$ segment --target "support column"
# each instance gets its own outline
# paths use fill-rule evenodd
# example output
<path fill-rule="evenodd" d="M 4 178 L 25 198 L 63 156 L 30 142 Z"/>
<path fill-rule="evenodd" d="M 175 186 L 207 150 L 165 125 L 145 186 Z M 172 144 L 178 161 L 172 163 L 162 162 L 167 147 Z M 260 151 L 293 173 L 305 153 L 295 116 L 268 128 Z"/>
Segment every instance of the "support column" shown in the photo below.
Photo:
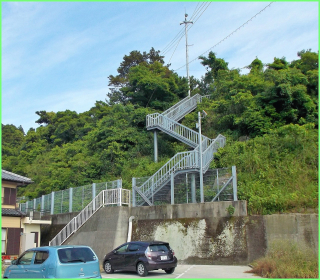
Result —
<path fill-rule="evenodd" d="M 56 193 L 52 192 L 51 195 L 51 215 L 55 214 L 54 213 L 54 194 Z"/>
<path fill-rule="evenodd" d="M 154 130 L 154 161 L 157 162 L 158 162 L 158 147 L 157 134 L 157 130 Z"/>
<path fill-rule="evenodd" d="M 72 208 L 73 204 L 72 206 L 73 198 L 73 188 L 70 188 L 69 191 L 69 213 L 73 212 L 72 211 Z"/>
<path fill-rule="evenodd" d="M 216 169 L 217 179 L 216 177 L 217 185 L 217 192 L 218 194 L 220 190 L 219 185 L 219 174 L 218 169 Z M 217 199 L 219 201 L 220 200 L 219 197 L 219 195 Z"/>
<path fill-rule="evenodd" d="M 195 181 L 195 175 L 193 172 L 191 175 L 191 199 L 192 203 L 196 203 L 196 196 Z"/>
<path fill-rule="evenodd" d="M 118 204 L 116 205 L 121 206 L 122 206 L 122 183 L 121 179 L 118 179 L 117 181 L 118 197 Z"/>
<path fill-rule="evenodd" d="M 132 178 L 132 207 L 135 207 L 136 205 L 136 193 L 135 189 L 136 185 L 136 178 Z"/>
<path fill-rule="evenodd" d="M 202 143 L 201 126 L 201 114 L 202 113 L 198 112 L 198 117 L 199 135 L 199 149 L 200 167 L 199 173 L 200 177 L 200 202 L 203 203 L 204 201 L 203 183 L 203 171 L 202 148 Z"/>
<path fill-rule="evenodd" d="M 171 173 L 171 203 L 173 206 L 174 202 L 174 173 Z"/>
<path fill-rule="evenodd" d="M 232 179 L 233 183 L 233 197 L 234 201 L 238 201 L 237 194 L 237 179 L 236 170 L 236 166 L 232 166 L 232 171 L 233 181 Z"/>
<path fill-rule="evenodd" d="M 44 203 L 45 195 L 42 195 L 41 200 L 41 208 L 40 213 L 41 211 L 41 216 L 44 215 L 45 210 L 44 209 Z"/>
<path fill-rule="evenodd" d="M 97 210 L 96 209 L 95 201 L 96 193 L 96 183 L 93 183 L 92 186 L 92 193 L 93 207 L 93 211 Z"/>

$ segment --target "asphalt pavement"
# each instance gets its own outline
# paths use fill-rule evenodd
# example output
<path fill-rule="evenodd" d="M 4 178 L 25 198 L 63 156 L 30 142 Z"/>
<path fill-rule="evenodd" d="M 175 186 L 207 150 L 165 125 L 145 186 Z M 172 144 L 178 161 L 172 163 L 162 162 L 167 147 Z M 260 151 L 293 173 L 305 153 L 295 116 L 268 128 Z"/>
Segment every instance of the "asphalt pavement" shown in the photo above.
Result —
<path fill-rule="evenodd" d="M 178 265 L 175 270 L 173 274 L 167 274 L 162 270 L 157 270 L 148 272 L 150 273 L 144 279 L 173 279 L 202 278 L 200 279 L 207 278 L 261 278 L 261 277 L 251 273 L 245 273 L 252 269 L 248 266 L 238 266 L 216 265 Z M 112 274 L 106 274 L 105 272 L 101 272 L 102 278 L 114 279 L 127 278 L 142 278 L 135 272 L 129 272 L 117 271 Z"/>

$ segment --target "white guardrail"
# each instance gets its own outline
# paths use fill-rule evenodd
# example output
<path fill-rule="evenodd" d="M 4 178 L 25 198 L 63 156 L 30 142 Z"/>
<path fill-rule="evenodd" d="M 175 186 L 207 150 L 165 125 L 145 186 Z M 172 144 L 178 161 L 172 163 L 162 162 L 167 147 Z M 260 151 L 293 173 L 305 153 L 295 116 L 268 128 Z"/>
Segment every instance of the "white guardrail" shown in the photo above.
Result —
<path fill-rule="evenodd" d="M 103 206 L 114 205 L 122 206 L 123 205 L 130 205 L 130 190 L 120 188 L 116 188 L 118 189 L 103 190 L 75 217 L 49 242 L 49 246 L 55 246 L 60 245 L 83 225 L 91 216 Z"/>

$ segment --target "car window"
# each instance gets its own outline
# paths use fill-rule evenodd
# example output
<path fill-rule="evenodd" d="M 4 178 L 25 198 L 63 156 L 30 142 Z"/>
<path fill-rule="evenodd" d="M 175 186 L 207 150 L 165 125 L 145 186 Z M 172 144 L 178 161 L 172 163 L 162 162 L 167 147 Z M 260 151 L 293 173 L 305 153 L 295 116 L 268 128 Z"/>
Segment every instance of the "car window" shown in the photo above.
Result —
<path fill-rule="evenodd" d="M 156 245 L 151 245 L 149 246 L 149 250 L 152 252 L 157 252 L 161 251 L 168 252 L 170 250 L 169 245 L 163 244 L 158 244 Z"/>
<path fill-rule="evenodd" d="M 128 251 L 137 251 L 142 250 L 142 246 L 138 244 L 130 244 L 128 248 Z"/>
<path fill-rule="evenodd" d="M 91 249 L 86 247 L 77 247 L 75 248 L 67 248 L 59 249 L 58 252 L 58 256 L 61 263 L 83 262 L 97 261 L 96 260 L 97 258 Z"/>
<path fill-rule="evenodd" d="M 128 244 L 126 244 L 120 247 L 116 250 L 118 253 L 125 252 L 127 251 Z"/>
<path fill-rule="evenodd" d="M 32 251 L 27 251 L 29 252 L 25 252 L 20 258 L 19 257 L 18 264 L 23 265 L 30 265 L 32 260 L 32 258 L 34 254 L 34 252 Z"/>
<path fill-rule="evenodd" d="M 35 257 L 34 264 L 41 264 L 47 259 L 49 255 L 48 252 L 44 251 L 37 251 Z"/>

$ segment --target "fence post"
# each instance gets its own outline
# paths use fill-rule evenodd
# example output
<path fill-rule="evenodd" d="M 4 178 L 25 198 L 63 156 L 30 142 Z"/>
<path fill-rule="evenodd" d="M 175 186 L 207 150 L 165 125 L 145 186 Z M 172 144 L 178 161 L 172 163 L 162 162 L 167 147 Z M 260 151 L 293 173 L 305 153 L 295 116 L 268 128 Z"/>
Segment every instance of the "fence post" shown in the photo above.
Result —
<path fill-rule="evenodd" d="M 72 211 L 73 205 L 73 188 L 70 188 L 69 191 L 69 213 L 73 212 Z"/>
<path fill-rule="evenodd" d="M 102 197 L 102 204 L 104 208 L 105 206 L 105 200 L 106 190 L 103 190 Z"/>
<path fill-rule="evenodd" d="M 132 207 L 136 207 L 136 201 L 135 192 L 136 182 L 136 178 L 133 177 L 132 180 Z"/>
<path fill-rule="evenodd" d="M 192 203 L 196 203 L 196 197 L 195 182 L 195 173 L 192 173 L 191 176 L 191 199 Z"/>
<path fill-rule="evenodd" d="M 236 170 L 236 166 L 232 166 L 232 171 L 233 181 L 232 179 L 233 183 L 233 195 L 234 201 L 238 201 L 237 194 L 237 179 Z"/>
<path fill-rule="evenodd" d="M 36 199 L 33 199 L 33 211 L 37 210 L 36 203 Z"/>
<path fill-rule="evenodd" d="M 96 190 L 96 183 L 93 183 L 92 186 L 92 194 L 93 206 L 93 210 L 94 212 L 96 208 L 95 204 Z"/>
<path fill-rule="evenodd" d="M 219 173 L 218 169 L 216 169 L 217 177 L 217 192 L 218 194 L 220 190 L 219 189 Z M 217 199 L 219 201 L 220 200 L 219 197 L 219 195 Z"/>
<path fill-rule="evenodd" d="M 44 195 L 42 195 L 41 198 L 41 207 L 40 211 L 41 215 L 43 215 L 45 211 L 44 210 L 44 198 L 45 200 Z"/>
<path fill-rule="evenodd" d="M 51 195 L 51 212 L 50 212 L 52 216 L 54 213 L 54 192 L 52 192 Z"/>
<path fill-rule="evenodd" d="M 122 203 L 121 199 L 122 199 L 121 195 L 122 185 L 122 180 L 120 179 L 117 180 L 118 197 L 119 200 L 117 206 L 121 206 L 122 205 L 121 201 Z"/>
<path fill-rule="evenodd" d="M 174 174 L 172 171 L 171 176 L 171 204 L 174 204 Z"/>
<path fill-rule="evenodd" d="M 151 188 L 152 192 L 152 202 L 151 200 L 153 206 L 154 204 L 154 177 L 152 177 L 152 184 Z"/>
<path fill-rule="evenodd" d="M 122 188 L 118 188 L 118 194 L 119 192 L 118 198 L 119 196 L 119 201 L 118 206 L 122 206 Z"/>

